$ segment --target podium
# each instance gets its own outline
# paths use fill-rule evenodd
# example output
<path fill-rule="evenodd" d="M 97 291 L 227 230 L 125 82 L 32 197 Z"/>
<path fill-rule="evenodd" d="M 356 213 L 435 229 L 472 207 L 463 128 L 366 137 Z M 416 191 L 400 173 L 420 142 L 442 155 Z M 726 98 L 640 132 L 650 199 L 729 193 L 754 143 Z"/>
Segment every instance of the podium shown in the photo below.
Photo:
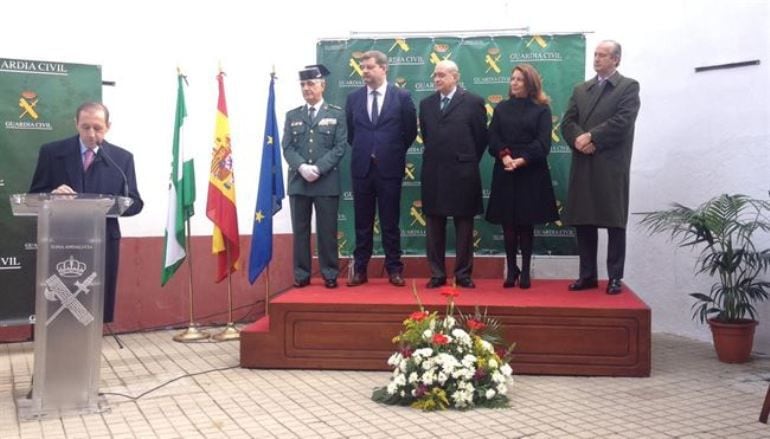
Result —
<path fill-rule="evenodd" d="M 105 240 L 106 217 L 117 217 L 133 203 L 129 197 L 87 194 L 67 195 L 39 194 L 15 194 L 9 196 L 14 216 L 37 216 L 37 251 L 34 344 L 34 367 L 31 397 L 22 397 L 17 400 L 18 416 L 21 420 L 56 418 L 62 416 L 102 412 L 108 410 L 107 400 L 99 395 L 104 296 Z"/>

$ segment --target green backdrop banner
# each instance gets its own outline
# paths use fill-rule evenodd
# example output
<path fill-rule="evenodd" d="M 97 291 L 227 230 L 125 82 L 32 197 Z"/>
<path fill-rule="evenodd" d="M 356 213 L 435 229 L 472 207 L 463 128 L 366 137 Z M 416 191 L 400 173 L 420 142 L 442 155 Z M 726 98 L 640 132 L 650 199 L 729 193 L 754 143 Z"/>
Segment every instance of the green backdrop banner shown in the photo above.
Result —
<path fill-rule="evenodd" d="M 380 50 L 389 56 L 388 81 L 410 91 L 417 107 L 420 101 L 434 92 L 431 75 L 437 62 L 450 58 L 458 64 L 461 74 L 460 85 L 485 99 L 489 121 L 496 104 L 508 97 L 508 87 L 511 70 L 520 63 L 530 63 L 542 74 L 545 92 L 552 98 L 551 108 L 553 115 L 552 147 L 549 162 L 560 212 L 565 201 L 571 153 L 560 135 L 560 123 L 574 85 L 584 80 L 585 38 L 582 34 L 565 35 L 490 36 L 465 38 L 453 37 L 380 39 L 323 40 L 318 43 L 316 60 L 329 68 L 332 74 L 327 78 L 325 100 L 343 107 L 347 94 L 364 85 L 359 67 L 359 59 L 366 50 Z M 419 136 L 408 152 L 401 204 L 401 244 L 405 255 L 425 255 L 425 223 L 420 200 L 420 174 L 423 145 Z M 575 255 L 574 229 L 562 227 L 558 221 L 536 228 L 535 252 L 539 254 L 560 255 Z M 355 244 L 354 218 L 348 153 L 343 161 L 343 196 L 340 203 L 338 242 L 342 255 L 351 255 Z M 474 243 L 476 255 L 504 255 L 501 228 L 486 222 L 481 215 L 475 218 Z M 481 163 L 485 207 L 488 200 L 493 164 L 492 156 L 486 154 Z M 375 254 L 382 254 L 379 230 L 375 223 Z M 454 252 L 453 229 L 448 231 L 448 249 Z"/>
<path fill-rule="evenodd" d="M 95 66 L 42 61 L 0 58 L 0 119 L 2 126 L 0 134 L 0 222 L 3 226 L 3 237 L 0 241 L 0 325 L 28 324 L 34 312 L 36 231 L 34 218 L 13 217 L 9 201 L 10 194 L 27 192 L 36 163 L 39 146 L 47 142 L 73 135 L 75 131 L 74 112 L 78 105 L 85 101 L 101 101 L 101 67 Z"/>

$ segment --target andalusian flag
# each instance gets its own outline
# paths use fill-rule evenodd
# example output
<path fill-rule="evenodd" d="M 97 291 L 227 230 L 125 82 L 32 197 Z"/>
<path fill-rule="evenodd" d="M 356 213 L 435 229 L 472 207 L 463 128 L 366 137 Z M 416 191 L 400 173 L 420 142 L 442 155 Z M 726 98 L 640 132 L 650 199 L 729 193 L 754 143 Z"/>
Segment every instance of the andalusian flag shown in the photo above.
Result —
<path fill-rule="evenodd" d="M 219 91 L 215 130 L 215 137 L 209 181 L 208 195 L 206 212 L 208 218 L 215 224 L 212 236 L 212 253 L 217 255 L 218 267 L 215 280 L 218 282 L 224 279 L 231 272 L 238 270 L 239 264 L 239 236 L 237 220 L 235 188 L 232 160 L 232 155 L 229 124 L 224 87 L 224 73 L 220 72 L 217 76 Z M 228 257 L 230 262 L 228 268 Z"/>
<path fill-rule="evenodd" d="M 278 126 L 275 114 L 274 75 L 271 75 L 264 137 L 263 142 L 262 157 L 257 200 L 255 211 L 249 265 L 249 280 L 253 284 L 270 262 L 272 257 L 272 249 L 273 227 L 272 217 L 281 209 L 284 196 L 284 191 Z"/>
<path fill-rule="evenodd" d="M 195 188 L 194 165 L 189 153 L 184 147 L 182 129 L 186 115 L 187 117 L 184 93 L 185 77 L 179 72 L 178 77 L 178 88 L 172 150 L 173 157 L 168 190 L 168 206 L 165 232 L 163 266 L 161 283 L 163 287 L 186 259 L 186 221 L 194 215 Z"/>

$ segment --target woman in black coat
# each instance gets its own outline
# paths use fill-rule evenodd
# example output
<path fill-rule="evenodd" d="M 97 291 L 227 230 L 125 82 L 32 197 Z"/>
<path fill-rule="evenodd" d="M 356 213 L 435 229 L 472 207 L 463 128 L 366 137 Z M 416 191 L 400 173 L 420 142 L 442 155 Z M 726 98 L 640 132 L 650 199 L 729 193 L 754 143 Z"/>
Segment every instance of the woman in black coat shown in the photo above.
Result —
<path fill-rule="evenodd" d="M 513 69 L 510 78 L 509 99 L 498 104 L 494 111 L 489 131 L 489 152 L 495 159 L 490 197 L 485 219 L 494 224 L 501 224 L 503 229 L 507 264 L 507 275 L 502 287 L 511 288 L 518 282 L 522 289 L 530 288 L 530 269 L 533 247 L 534 225 L 559 219 L 547 159 L 551 144 L 552 119 L 549 106 L 550 98 L 542 91 L 542 82 L 539 74 L 530 64 L 520 64 Z M 518 248 L 522 250 L 522 269 L 517 268 L 516 257 Z"/>

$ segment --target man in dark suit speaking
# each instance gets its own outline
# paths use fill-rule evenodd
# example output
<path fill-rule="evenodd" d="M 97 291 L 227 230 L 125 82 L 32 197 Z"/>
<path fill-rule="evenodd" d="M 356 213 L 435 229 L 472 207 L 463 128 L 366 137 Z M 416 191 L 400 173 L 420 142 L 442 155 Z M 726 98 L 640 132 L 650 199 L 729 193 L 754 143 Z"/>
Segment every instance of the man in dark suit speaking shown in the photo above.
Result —
<path fill-rule="evenodd" d="M 388 60 L 384 53 L 377 51 L 367 51 L 359 59 L 365 85 L 348 96 L 345 109 L 348 131 L 347 139 L 352 148 L 351 163 L 352 184 L 354 200 L 356 238 L 354 275 L 348 282 L 348 286 L 356 286 L 367 282 L 367 267 L 373 251 L 373 231 L 375 211 L 379 212 L 380 226 L 382 233 L 382 242 L 385 253 L 385 265 L 391 284 L 402 287 L 405 283 L 402 274 L 399 219 L 402 181 L 405 173 L 406 152 L 416 137 L 417 131 L 416 110 L 408 91 L 386 83 Z"/>
<path fill-rule="evenodd" d="M 76 114 L 76 127 L 79 135 L 43 145 L 40 149 L 37 165 L 33 177 L 29 192 L 34 193 L 74 194 L 79 193 L 105 194 L 127 196 L 133 199 L 133 203 L 122 215 L 131 216 L 139 213 L 144 205 L 137 188 L 133 157 L 130 152 L 103 140 L 110 127 L 109 111 L 103 104 L 92 102 L 87 102 L 78 107 Z M 119 256 L 120 228 L 116 218 L 108 218 L 106 226 L 104 323 L 112 322 L 114 318 L 115 297 Z"/>
<path fill-rule="evenodd" d="M 599 42 L 594 54 L 595 77 L 575 87 L 562 123 L 562 132 L 567 143 L 573 149 L 567 201 L 562 219 L 565 224 L 575 226 L 580 264 L 578 280 L 569 285 L 569 290 L 578 291 L 597 287 L 597 254 L 598 228 L 606 228 L 608 233 L 607 267 L 609 280 L 606 290 L 607 294 L 619 294 L 622 290 L 621 280 L 623 276 L 626 242 L 626 226 L 628 218 L 630 170 L 635 123 L 640 106 L 639 83 L 635 80 L 621 75 L 617 70 L 621 57 L 621 46 L 616 41 Z"/>
<path fill-rule="evenodd" d="M 452 216 L 455 228 L 456 256 L 454 275 L 457 286 L 471 289 L 475 286 L 471 278 L 473 265 L 473 234 L 474 216 L 483 212 L 481 179 L 479 162 L 487 146 L 487 118 L 483 99 L 458 86 L 460 74 L 456 63 L 450 60 L 443 60 L 436 64 L 432 78 L 437 92 L 420 101 L 419 121 L 424 145 L 421 179 L 421 193 L 423 210 L 427 220 L 426 252 L 432 274 L 426 288 L 436 288 L 446 283 L 445 258 L 447 217 Z"/>

